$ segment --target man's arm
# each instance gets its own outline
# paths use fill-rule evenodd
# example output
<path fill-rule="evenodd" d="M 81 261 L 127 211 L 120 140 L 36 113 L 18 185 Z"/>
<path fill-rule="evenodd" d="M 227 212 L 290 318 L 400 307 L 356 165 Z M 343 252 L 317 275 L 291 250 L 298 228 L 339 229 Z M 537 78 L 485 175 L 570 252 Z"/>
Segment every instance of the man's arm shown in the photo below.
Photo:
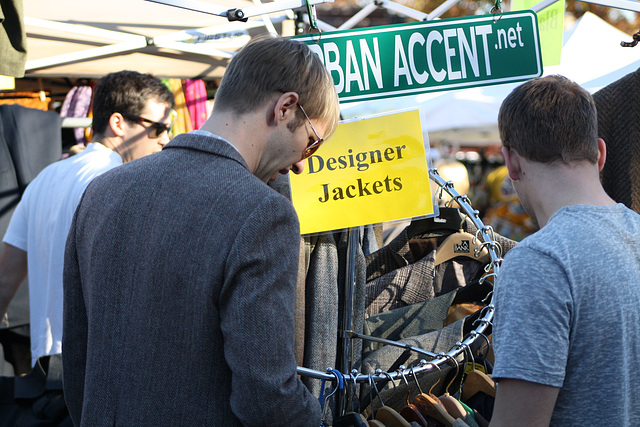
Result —
<path fill-rule="evenodd" d="M 27 274 L 27 252 L 20 249 L 14 246 L 4 243 L 2 252 L 0 255 L 0 319 L 4 317 L 10 303 Z"/>
<path fill-rule="evenodd" d="M 244 426 L 285 425 L 289 427 L 316 426 L 321 424 L 321 408 L 317 398 L 312 395 L 297 376 L 294 346 L 295 342 L 294 313 L 298 267 L 300 234 L 295 212 L 291 203 L 280 196 L 264 197 L 259 206 L 253 209 L 238 233 L 225 265 L 225 281 L 217 304 L 220 308 L 220 324 L 224 339 L 224 354 L 232 374 L 231 408 Z M 250 399 L 251 404 L 247 405 L 248 395 L 257 397 Z"/>
<path fill-rule="evenodd" d="M 535 427 L 549 425 L 558 394 L 559 388 L 526 381 L 505 378 L 500 380 L 497 388 L 495 404 L 490 426 L 493 427 L 512 426 Z"/>

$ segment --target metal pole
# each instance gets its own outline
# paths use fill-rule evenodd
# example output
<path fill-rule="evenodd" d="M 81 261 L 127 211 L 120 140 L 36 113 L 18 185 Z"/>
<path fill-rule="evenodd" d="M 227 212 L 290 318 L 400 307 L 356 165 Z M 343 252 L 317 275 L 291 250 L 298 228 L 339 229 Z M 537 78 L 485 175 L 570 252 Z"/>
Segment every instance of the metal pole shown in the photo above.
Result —
<path fill-rule="evenodd" d="M 342 340 L 342 352 L 340 362 L 338 369 L 343 373 L 347 373 L 351 372 L 352 364 L 352 354 L 351 335 L 353 327 L 353 311 L 356 279 L 357 251 L 359 243 L 359 237 L 360 227 L 355 227 L 348 230 L 348 239 L 345 282 L 342 323 L 339 329 Z M 337 402 L 338 416 L 343 414 L 349 398 L 352 394 L 353 384 L 346 383 L 343 394 L 338 396 Z"/>

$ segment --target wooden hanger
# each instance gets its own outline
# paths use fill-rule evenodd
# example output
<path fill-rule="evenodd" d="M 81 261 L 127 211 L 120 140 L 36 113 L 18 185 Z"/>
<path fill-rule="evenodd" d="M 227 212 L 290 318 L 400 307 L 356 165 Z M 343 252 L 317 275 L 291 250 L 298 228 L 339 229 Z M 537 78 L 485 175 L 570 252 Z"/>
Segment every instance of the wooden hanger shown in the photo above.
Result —
<path fill-rule="evenodd" d="M 349 412 L 335 419 L 333 425 L 336 427 L 368 427 L 368 423 L 366 419 L 362 414 L 353 412 Z"/>
<path fill-rule="evenodd" d="M 440 396 L 440 400 L 447 411 L 454 419 L 460 418 L 460 419 L 464 420 L 467 415 L 467 411 L 457 399 L 452 396 L 447 394 L 447 395 Z"/>
<path fill-rule="evenodd" d="M 370 385 L 375 391 L 379 399 L 382 406 L 375 412 L 375 421 L 379 422 L 378 427 L 381 423 L 385 427 L 411 427 L 411 424 L 395 410 L 385 405 L 378 391 L 372 376 L 369 376 Z M 384 372 L 381 374 L 387 376 L 393 386 L 394 392 L 396 388 L 395 382 L 388 372 Z M 372 421 L 374 420 L 368 420 L 370 426 L 373 426 Z M 373 405 L 373 398 L 370 403 Z"/>
<path fill-rule="evenodd" d="M 495 383 L 490 376 L 479 370 L 473 370 L 466 376 L 462 390 L 462 400 L 465 401 L 472 397 L 478 392 L 482 392 L 490 396 L 495 398 L 496 392 Z"/>
<path fill-rule="evenodd" d="M 443 424 L 447 427 L 451 427 L 455 421 L 448 413 L 446 409 L 438 397 L 433 392 L 434 387 L 439 383 L 442 377 L 442 372 L 439 366 L 435 364 L 431 365 L 438 369 L 439 375 L 438 381 L 432 385 L 428 393 L 423 392 L 413 370 L 410 371 L 415 380 L 420 393 L 414 398 L 413 402 L 425 419 L 431 418 Z"/>
<path fill-rule="evenodd" d="M 421 413 L 418 407 L 414 404 L 410 403 L 401 409 L 400 415 L 408 421 L 410 422 L 414 422 L 418 423 L 421 427 L 429 427 L 428 422 Z"/>
<path fill-rule="evenodd" d="M 475 236 L 466 232 L 460 231 L 450 235 L 440 244 L 436 250 L 435 259 L 435 265 L 439 265 L 456 257 L 462 256 L 474 259 L 484 264 L 488 263 L 491 259 L 490 255 L 486 247 L 483 247 L 477 257 L 475 254 L 475 246 L 474 242 Z"/>
<path fill-rule="evenodd" d="M 400 372 L 403 379 L 407 387 L 407 403 L 400 412 L 400 415 L 408 421 L 416 423 L 423 427 L 429 427 L 428 423 L 418 407 L 414 404 L 410 402 L 409 398 L 411 394 L 409 382 L 407 380 L 404 374 L 403 368 Z M 422 392 L 412 367 L 410 371 L 413 375 L 416 380 L 416 384 L 420 392 Z"/>
<path fill-rule="evenodd" d="M 411 427 L 411 424 L 396 411 L 388 406 L 383 406 L 377 410 L 375 420 L 382 422 L 385 427 Z"/>
<path fill-rule="evenodd" d="M 418 408 L 423 416 L 432 418 L 448 427 L 452 427 L 455 420 L 448 412 L 440 400 L 440 399 L 432 395 L 421 393 L 415 397 L 413 402 Z"/>
<path fill-rule="evenodd" d="M 460 418 L 460 419 L 464 420 L 467 415 L 467 412 L 458 399 L 454 398 L 449 392 L 451 386 L 458 376 L 460 372 L 460 366 L 458 362 L 454 357 L 448 355 L 444 355 L 455 364 L 456 371 L 454 375 L 448 385 L 446 386 L 444 394 L 439 397 L 440 401 L 447 411 L 452 418 L 456 419 Z"/>

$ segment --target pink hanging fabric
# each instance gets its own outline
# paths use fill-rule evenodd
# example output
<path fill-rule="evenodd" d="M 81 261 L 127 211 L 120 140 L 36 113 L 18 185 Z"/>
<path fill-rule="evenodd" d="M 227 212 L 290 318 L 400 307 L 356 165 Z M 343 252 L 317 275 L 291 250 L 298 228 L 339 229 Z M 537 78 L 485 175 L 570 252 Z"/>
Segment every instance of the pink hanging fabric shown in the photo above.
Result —
<path fill-rule="evenodd" d="M 199 129 L 204 124 L 208 117 L 207 110 L 207 94 L 205 84 L 203 80 L 191 80 L 187 79 L 184 83 L 184 90 L 187 109 L 188 109 L 193 129 Z"/>

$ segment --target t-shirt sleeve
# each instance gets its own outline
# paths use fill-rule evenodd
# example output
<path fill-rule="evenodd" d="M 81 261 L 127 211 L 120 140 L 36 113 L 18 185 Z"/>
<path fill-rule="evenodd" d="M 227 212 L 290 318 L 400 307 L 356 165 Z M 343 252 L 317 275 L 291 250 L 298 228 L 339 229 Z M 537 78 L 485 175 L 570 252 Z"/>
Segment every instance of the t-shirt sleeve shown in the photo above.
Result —
<path fill-rule="evenodd" d="M 560 261 L 531 247 L 518 246 L 507 254 L 497 279 L 494 293 L 495 309 L 493 336 L 495 359 L 494 379 L 507 378 L 523 380 L 556 387 L 562 387 L 565 376 L 571 330 L 572 312 L 572 298 L 566 274 Z"/>

